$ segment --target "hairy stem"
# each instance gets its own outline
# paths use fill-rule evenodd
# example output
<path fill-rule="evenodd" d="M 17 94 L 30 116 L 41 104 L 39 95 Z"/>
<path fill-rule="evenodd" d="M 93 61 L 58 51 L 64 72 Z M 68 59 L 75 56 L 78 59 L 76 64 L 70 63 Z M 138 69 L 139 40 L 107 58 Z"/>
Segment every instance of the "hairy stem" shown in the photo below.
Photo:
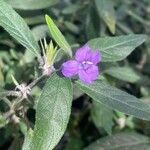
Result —
<path fill-rule="evenodd" d="M 38 83 L 45 77 L 47 76 L 44 75 L 42 75 L 28 85 L 31 89 Z"/>

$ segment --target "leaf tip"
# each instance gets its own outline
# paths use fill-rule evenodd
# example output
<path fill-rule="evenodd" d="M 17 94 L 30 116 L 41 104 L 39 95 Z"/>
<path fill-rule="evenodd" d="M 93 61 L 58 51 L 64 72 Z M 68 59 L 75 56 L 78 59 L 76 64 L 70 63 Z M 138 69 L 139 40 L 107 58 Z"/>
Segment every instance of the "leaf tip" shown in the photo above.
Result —
<path fill-rule="evenodd" d="M 48 15 L 46 13 L 45 18 L 46 22 L 48 26 L 53 22 L 52 18 Z"/>

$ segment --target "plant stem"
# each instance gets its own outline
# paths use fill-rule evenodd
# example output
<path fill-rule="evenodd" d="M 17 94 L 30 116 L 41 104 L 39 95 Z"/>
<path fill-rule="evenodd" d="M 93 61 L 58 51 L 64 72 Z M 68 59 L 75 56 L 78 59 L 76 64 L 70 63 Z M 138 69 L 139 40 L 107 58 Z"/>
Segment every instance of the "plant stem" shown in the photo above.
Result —
<path fill-rule="evenodd" d="M 2 91 L 1 93 L 0 91 L 0 95 L 2 98 L 8 96 L 13 96 L 17 97 L 21 96 L 21 93 L 18 91 Z"/>
<path fill-rule="evenodd" d="M 31 89 L 39 82 L 45 77 L 47 76 L 44 75 L 42 75 L 28 85 Z"/>

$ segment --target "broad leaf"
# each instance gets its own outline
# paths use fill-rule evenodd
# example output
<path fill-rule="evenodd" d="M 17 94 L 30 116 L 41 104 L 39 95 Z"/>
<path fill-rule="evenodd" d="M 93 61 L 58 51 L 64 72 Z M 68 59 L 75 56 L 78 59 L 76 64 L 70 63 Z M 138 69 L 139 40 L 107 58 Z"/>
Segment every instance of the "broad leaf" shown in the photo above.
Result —
<path fill-rule="evenodd" d="M 31 143 L 31 147 L 30 150 L 51 150 L 54 148 L 61 138 L 65 131 L 68 123 L 71 110 L 71 106 L 73 97 L 72 96 L 73 94 L 71 82 L 69 79 L 63 78 L 60 77 L 55 74 L 54 73 L 47 81 L 39 100 L 37 105 L 36 116 L 36 120 L 33 138 Z"/>
<path fill-rule="evenodd" d="M 132 68 L 128 67 L 112 67 L 108 69 L 103 72 L 118 79 L 129 82 L 134 83 L 138 81 L 139 79 L 140 81 L 140 77 Z"/>
<path fill-rule="evenodd" d="M 60 0 L 6 0 L 6 2 L 7 2 L 11 5 L 12 5 L 13 8 L 27 10 L 41 9 L 46 8 L 55 4 Z"/>
<path fill-rule="evenodd" d="M 45 16 L 46 20 L 46 21 L 50 30 L 51 35 L 56 42 L 60 47 L 61 48 L 72 57 L 72 53 L 70 45 L 68 43 L 65 38 L 55 24 L 51 18 L 47 15 Z"/>
<path fill-rule="evenodd" d="M 114 109 L 118 110 L 127 114 L 135 116 L 135 117 L 147 120 L 150 120 L 150 105 L 148 105 L 145 103 L 144 103 L 135 97 L 124 92 L 103 82 L 99 80 L 98 80 L 89 85 L 81 82 L 82 81 L 78 81 L 76 82 L 80 89 L 84 91 L 87 94 L 94 100 L 98 102 L 108 106 Z"/>
<path fill-rule="evenodd" d="M 140 45 L 146 40 L 146 36 L 144 35 L 136 34 L 138 35 L 132 34 L 134 35 L 128 35 L 113 37 L 111 37 L 97 38 L 89 41 L 88 44 L 94 49 L 99 49 L 102 54 L 102 61 L 105 62 L 113 62 L 122 60 L 126 58 L 136 47 Z"/>
<path fill-rule="evenodd" d="M 148 137 L 135 133 L 119 133 L 111 136 L 105 137 L 96 141 L 86 148 L 84 149 L 87 150 L 150 150 L 150 139 Z"/>
<path fill-rule="evenodd" d="M 95 0 L 95 4 L 96 6 L 100 16 L 104 21 L 107 25 L 109 29 L 113 34 L 115 33 L 115 29 L 116 21 L 115 12 L 113 6 L 113 4 L 111 0 Z"/>
<path fill-rule="evenodd" d="M 102 104 L 95 101 L 93 101 L 93 103 L 91 111 L 92 121 L 93 119 L 94 123 L 99 130 L 101 131 L 101 128 L 104 128 L 107 133 L 110 134 L 111 134 L 112 130 L 113 122 L 113 111 L 109 108 Z"/>
<path fill-rule="evenodd" d="M 12 36 L 25 47 L 29 50 L 34 54 L 40 58 L 39 49 L 38 43 L 35 40 L 29 28 L 25 22 L 12 8 L 12 7 L 2 0 L 0 0 L 0 26 L 1 26 Z"/>

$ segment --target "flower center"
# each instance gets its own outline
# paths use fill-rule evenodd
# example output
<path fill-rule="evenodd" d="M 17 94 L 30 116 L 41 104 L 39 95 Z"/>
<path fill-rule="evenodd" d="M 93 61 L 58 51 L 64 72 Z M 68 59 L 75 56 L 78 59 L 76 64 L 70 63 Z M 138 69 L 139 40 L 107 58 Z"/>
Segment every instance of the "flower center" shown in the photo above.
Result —
<path fill-rule="evenodd" d="M 87 70 L 92 64 L 93 66 L 93 63 L 89 61 L 84 61 L 80 63 L 79 68 L 79 69 L 83 70 Z"/>

